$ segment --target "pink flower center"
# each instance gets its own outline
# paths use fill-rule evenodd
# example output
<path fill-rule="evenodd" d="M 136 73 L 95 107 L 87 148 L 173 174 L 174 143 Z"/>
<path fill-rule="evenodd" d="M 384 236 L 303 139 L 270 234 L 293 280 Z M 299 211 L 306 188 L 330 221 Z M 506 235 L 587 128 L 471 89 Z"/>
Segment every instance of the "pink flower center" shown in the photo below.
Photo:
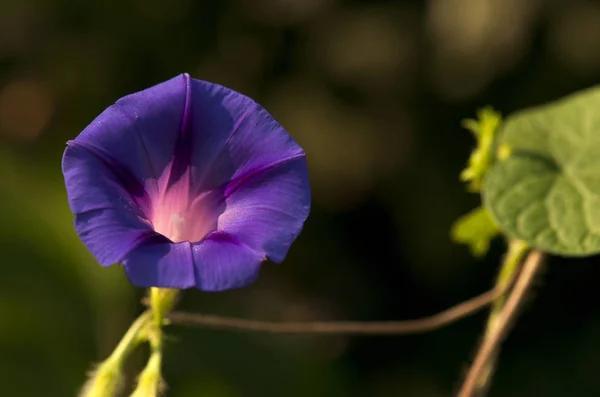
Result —
<path fill-rule="evenodd" d="M 150 219 L 156 232 L 161 234 L 175 242 L 187 241 L 192 242 L 197 242 L 201 240 L 209 233 L 217 229 L 219 215 L 223 211 L 219 210 L 223 203 L 217 196 L 211 192 L 202 194 L 196 197 L 190 197 L 189 188 L 182 188 L 176 185 L 166 190 L 164 194 L 158 196 L 153 202 Z"/>

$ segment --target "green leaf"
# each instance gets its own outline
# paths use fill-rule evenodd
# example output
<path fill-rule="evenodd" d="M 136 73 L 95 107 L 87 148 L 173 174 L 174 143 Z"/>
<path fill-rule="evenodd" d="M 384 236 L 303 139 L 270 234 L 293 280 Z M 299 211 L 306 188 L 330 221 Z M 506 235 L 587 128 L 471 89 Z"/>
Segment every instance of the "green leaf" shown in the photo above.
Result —
<path fill-rule="evenodd" d="M 489 170 L 484 181 L 482 193 L 484 204 L 500 227 L 509 237 L 525 241 L 530 246 L 555 254 L 567 256 L 584 256 L 600 253 L 600 86 L 571 95 L 551 104 L 523 111 L 507 118 L 501 133 L 501 143 L 510 147 L 510 155 L 503 161 L 497 163 Z"/>
<path fill-rule="evenodd" d="M 485 255 L 489 248 L 491 240 L 499 234 L 499 229 L 486 209 L 482 208 L 476 208 L 476 209 L 458 219 L 453 225 L 451 231 L 451 237 L 454 242 L 468 245 L 472 254 L 477 257 L 481 257 Z"/>
<path fill-rule="evenodd" d="M 501 122 L 501 115 L 490 107 L 486 107 L 478 111 L 477 116 L 477 120 L 469 119 L 463 120 L 462 126 L 472 132 L 477 141 L 477 146 L 473 151 L 468 161 L 468 166 L 460 173 L 460 180 L 464 182 L 469 182 L 468 189 L 473 192 L 479 192 L 484 175 L 494 162 L 494 144 L 496 137 L 496 133 Z"/>

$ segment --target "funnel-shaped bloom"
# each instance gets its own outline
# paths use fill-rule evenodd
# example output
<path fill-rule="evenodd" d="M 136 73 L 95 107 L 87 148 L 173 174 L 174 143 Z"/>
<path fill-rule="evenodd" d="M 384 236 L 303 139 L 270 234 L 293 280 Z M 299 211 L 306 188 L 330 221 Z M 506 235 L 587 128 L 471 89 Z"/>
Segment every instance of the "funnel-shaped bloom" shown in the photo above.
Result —
<path fill-rule="evenodd" d="M 62 164 L 70 207 L 75 216 L 75 228 L 83 242 L 101 265 L 122 264 L 131 282 L 140 287 L 196 288 L 215 291 L 239 287 L 249 284 L 257 277 L 261 263 L 266 259 L 281 263 L 302 228 L 310 209 L 310 193 L 305 155 L 302 149 L 262 107 L 249 98 L 224 87 L 193 79 L 184 74 L 145 90 L 125 97 L 108 108 L 67 145 Z"/>

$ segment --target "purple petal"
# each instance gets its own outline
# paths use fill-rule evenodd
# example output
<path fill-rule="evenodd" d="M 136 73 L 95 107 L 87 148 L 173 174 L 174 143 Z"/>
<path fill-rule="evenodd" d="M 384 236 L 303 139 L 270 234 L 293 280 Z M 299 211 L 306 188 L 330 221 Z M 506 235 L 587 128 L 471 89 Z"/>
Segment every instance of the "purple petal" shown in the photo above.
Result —
<path fill-rule="evenodd" d="M 266 258 L 229 235 L 221 232 L 212 232 L 200 243 L 192 245 L 195 266 L 196 288 L 207 291 L 219 291 L 243 287 L 253 282 L 258 276 L 261 262 Z"/>
<path fill-rule="evenodd" d="M 187 89 L 187 79 L 185 75 L 181 75 L 142 91 L 123 97 L 103 112 L 89 125 L 82 132 L 76 139 L 77 142 L 113 159 L 132 174 L 138 183 L 144 186 L 153 195 L 158 193 L 156 181 L 165 173 L 171 161 L 182 125 Z"/>
<path fill-rule="evenodd" d="M 191 150 L 192 183 L 195 188 L 204 191 L 214 189 L 225 184 L 230 180 L 262 167 L 266 167 L 287 158 L 303 155 L 303 150 L 273 118 L 266 110 L 250 98 L 224 87 L 206 82 L 192 79 L 190 96 L 191 108 L 186 114 L 189 118 L 183 122 L 192 130 L 193 142 L 188 146 L 180 147 L 179 151 Z"/>
<path fill-rule="evenodd" d="M 282 261 L 295 238 L 299 235 L 310 209 L 310 189 L 304 151 L 272 117 L 267 111 L 251 99 L 224 87 L 192 79 L 191 84 L 192 119 L 188 123 L 195 132 L 194 136 L 199 138 L 194 146 L 192 158 L 192 184 L 201 191 L 223 189 L 223 199 L 226 203 L 225 210 L 218 218 L 218 230 L 228 233 L 251 248 L 277 262 Z M 209 129 L 202 121 L 209 120 Z M 215 103 L 219 104 L 218 108 L 213 107 Z"/>
<path fill-rule="evenodd" d="M 63 161 L 63 170 L 71 209 L 76 214 L 75 221 L 75 228 L 83 242 L 100 264 L 107 266 L 119 261 L 146 237 L 154 233 L 150 224 L 139 206 L 121 186 L 121 182 L 106 164 L 84 147 L 73 143 L 66 149 Z"/>
<path fill-rule="evenodd" d="M 218 219 L 218 229 L 235 237 L 252 249 L 263 254 L 274 262 L 281 262 L 285 257 L 293 241 L 297 238 L 310 211 L 310 192 L 306 162 L 303 156 L 285 159 L 270 167 L 256 169 L 252 172 L 232 181 L 228 186 L 227 197 L 227 209 Z"/>
<path fill-rule="evenodd" d="M 139 287 L 184 288 L 188 288 L 195 285 L 195 279 L 191 244 L 187 242 L 173 243 L 166 241 L 149 243 L 141 246 L 130 253 L 123 262 L 126 273 L 131 283 Z"/>
<path fill-rule="evenodd" d="M 219 291 L 242 287 L 254 281 L 258 275 L 263 257 L 226 234 L 218 232 L 212 232 L 202 243 L 194 244 L 187 242 L 174 243 L 164 242 L 149 243 L 139 247 L 130 253 L 123 262 L 126 273 L 131 282 L 138 287 L 187 288 L 194 286 L 205 291 Z"/>
<path fill-rule="evenodd" d="M 109 266 L 119 262 L 132 250 L 143 243 L 148 239 L 156 235 L 146 224 L 134 218 L 127 213 L 110 209 L 102 209 L 76 215 L 75 222 L 75 229 L 84 244 L 96 259 L 103 266 Z"/>
<path fill-rule="evenodd" d="M 106 266 L 119 262 L 133 249 L 154 233 L 148 218 L 152 208 L 151 197 L 158 194 L 157 178 L 164 173 L 172 159 L 176 141 L 181 127 L 187 89 L 187 79 L 182 75 L 151 88 L 126 96 L 107 109 L 82 131 L 80 135 L 68 145 L 63 158 L 63 170 L 71 210 L 76 215 L 75 227 L 83 242 L 100 264 Z"/>

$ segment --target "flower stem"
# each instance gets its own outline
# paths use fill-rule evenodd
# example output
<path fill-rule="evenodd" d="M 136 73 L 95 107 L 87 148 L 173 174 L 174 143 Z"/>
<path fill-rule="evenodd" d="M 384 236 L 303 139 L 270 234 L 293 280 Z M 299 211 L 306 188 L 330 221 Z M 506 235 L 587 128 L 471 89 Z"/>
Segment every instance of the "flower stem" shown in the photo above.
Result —
<path fill-rule="evenodd" d="M 166 323 L 165 316 L 172 309 L 176 302 L 179 295 L 179 290 L 175 289 L 155 288 L 149 288 L 149 297 L 148 301 L 150 306 L 151 320 L 147 325 L 144 336 L 148 342 L 151 350 L 149 359 L 146 366 L 139 375 L 137 385 L 130 397 L 155 397 L 159 395 L 164 387 L 164 382 L 161 374 L 163 327 Z"/>
<path fill-rule="evenodd" d="M 124 336 L 108 359 L 108 360 L 115 359 L 121 362 L 145 339 L 143 333 L 152 317 L 150 312 L 146 311 L 139 316 L 134 322 Z"/>
<path fill-rule="evenodd" d="M 149 296 L 150 307 L 153 314 L 155 324 L 159 329 L 165 324 L 165 315 L 176 305 L 179 295 L 179 289 L 161 288 L 152 287 L 149 291 L 150 298 Z"/>

